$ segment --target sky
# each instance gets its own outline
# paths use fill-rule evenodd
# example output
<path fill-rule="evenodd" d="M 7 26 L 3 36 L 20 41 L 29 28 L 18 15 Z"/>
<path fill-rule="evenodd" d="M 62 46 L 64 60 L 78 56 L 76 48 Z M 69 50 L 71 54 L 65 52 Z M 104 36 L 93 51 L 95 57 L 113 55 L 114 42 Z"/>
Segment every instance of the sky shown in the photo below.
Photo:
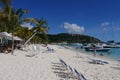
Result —
<path fill-rule="evenodd" d="M 31 17 L 39 19 L 43 18 L 47 20 L 48 24 L 48 25 L 50 29 L 48 33 L 51 34 L 66 33 L 79 34 L 83 34 L 95 37 L 103 41 L 114 40 L 117 42 L 119 41 L 120 43 L 120 35 L 119 37 L 120 31 L 120 0 L 12 0 L 13 2 L 13 7 L 17 9 L 20 8 L 25 9 L 29 9 L 29 14 L 24 15 L 24 17 Z M 28 22 L 28 27 L 32 27 L 31 26 Z M 25 25 L 27 25 L 26 23 Z"/>

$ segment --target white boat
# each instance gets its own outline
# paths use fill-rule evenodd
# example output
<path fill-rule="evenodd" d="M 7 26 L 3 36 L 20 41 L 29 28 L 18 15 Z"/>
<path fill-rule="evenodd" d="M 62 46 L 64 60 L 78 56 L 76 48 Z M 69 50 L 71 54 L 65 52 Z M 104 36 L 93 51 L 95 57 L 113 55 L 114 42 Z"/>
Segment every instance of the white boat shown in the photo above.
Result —
<path fill-rule="evenodd" d="M 95 48 L 97 49 L 93 48 L 85 48 L 86 52 L 87 51 L 95 52 L 93 51 L 100 52 L 107 52 L 111 49 L 109 48 Z"/>
<path fill-rule="evenodd" d="M 92 52 L 96 50 L 96 52 L 107 52 L 111 49 L 109 48 L 104 48 L 102 44 L 92 44 L 92 46 L 86 47 L 85 50 L 88 51 L 92 51 Z"/>

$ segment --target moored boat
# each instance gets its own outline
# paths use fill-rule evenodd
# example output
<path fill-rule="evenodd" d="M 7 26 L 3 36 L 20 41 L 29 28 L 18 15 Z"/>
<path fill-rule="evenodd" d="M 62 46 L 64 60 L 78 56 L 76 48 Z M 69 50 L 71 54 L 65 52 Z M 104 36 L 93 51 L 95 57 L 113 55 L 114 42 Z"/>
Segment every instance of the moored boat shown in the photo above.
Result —
<path fill-rule="evenodd" d="M 109 48 L 85 48 L 86 51 L 88 51 L 95 52 L 93 51 L 100 52 L 107 52 L 111 49 Z"/>

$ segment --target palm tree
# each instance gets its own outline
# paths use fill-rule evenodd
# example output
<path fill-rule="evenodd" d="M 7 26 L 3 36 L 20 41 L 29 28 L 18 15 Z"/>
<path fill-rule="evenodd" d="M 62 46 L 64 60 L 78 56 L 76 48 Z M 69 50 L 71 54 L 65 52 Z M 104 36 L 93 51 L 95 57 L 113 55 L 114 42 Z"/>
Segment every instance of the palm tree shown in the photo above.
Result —
<path fill-rule="evenodd" d="M 25 41 L 33 34 L 33 30 L 28 28 L 29 27 L 24 27 L 21 26 L 17 27 L 17 28 L 15 32 L 15 35 L 20 37 Z"/>
<path fill-rule="evenodd" d="M 39 35 L 36 35 L 30 40 L 34 43 L 41 43 L 42 41 L 42 37 L 41 39 Z"/>
<path fill-rule="evenodd" d="M 24 43 L 26 44 L 38 33 L 44 34 L 46 38 L 46 35 L 45 35 L 48 30 L 47 23 L 47 21 L 43 19 L 39 20 L 36 20 L 32 18 L 27 18 L 23 20 L 21 18 L 23 15 L 24 14 L 28 13 L 28 10 L 17 9 L 16 12 L 14 9 L 11 4 L 11 0 L 0 0 L 0 7 L 1 5 L 2 9 L 0 9 L 0 20 L 1 24 L 0 22 L 0 27 L 4 26 L 4 28 L 2 28 L 3 30 L 8 32 L 12 32 L 13 37 L 14 35 L 20 33 L 18 34 L 22 33 L 22 36 L 20 37 L 24 37 L 28 38 L 29 36 L 26 34 L 30 34 L 29 35 L 33 33 L 34 30 L 34 34 Z M 28 30 L 27 28 L 21 28 L 20 25 L 23 21 L 24 23 L 24 21 L 28 21 L 32 22 L 36 24 L 36 28 L 35 26 L 32 30 Z M 14 44 L 14 40 L 12 36 L 12 52 L 11 54 L 13 55 Z M 20 28 L 24 30 L 25 30 L 24 34 L 22 31 L 18 31 L 18 32 L 16 31 Z M 28 37 L 26 37 L 27 35 Z M 25 33 L 26 32 L 28 33 Z"/>
<path fill-rule="evenodd" d="M 23 14 L 28 13 L 28 10 L 17 9 L 19 10 L 15 11 L 14 8 L 12 8 L 11 1 L 12 0 L 0 0 L 0 4 L 2 4 L 2 8 L 3 8 L 0 13 L 0 20 L 2 23 L 0 25 L 5 27 L 5 31 L 10 32 L 12 32 L 13 37 L 14 35 L 15 27 L 19 26 L 21 22 L 21 18 Z M 10 54 L 13 54 L 14 45 L 14 41 L 12 36 L 12 53 Z"/>
<path fill-rule="evenodd" d="M 5 6 L 11 6 L 11 0 L 0 0 L 0 4 L 1 2 L 2 4 L 1 3 L 2 7 Z"/>
<path fill-rule="evenodd" d="M 21 8 L 16 11 L 13 10 L 13 11 L 11 15 L 11 19 L 13 20 L 10 20 L 11 26 L 10 27 L 14 30 L 12 30 L 12 34 L 14 37 L 15 29 L 16 27 L 20 26 L 21 21 L 22 22 L 21 18 L 23 15 L 24 14 L 28 13 L 27 12 L 27 10 L 22 10 Z M 14 41 L 12 36 L 12 53 L 13 55 L 14 45 Z M 12 28 L 12 27 L 13 27 L 14 28 Z"/>
<path fill-rule="evenodd" d="M 42 34 L 47 38 L 46 34 L 48 31 L 48 26 L 47 21 L 42 18 L 39 20 L 35 19 L 37 20 L 34 19 L 30 20 L 36 24 L 36 27 L 33 27 L 34 34 L 26 41 L 24 45 L 25 45 L 37 34 Z"/>

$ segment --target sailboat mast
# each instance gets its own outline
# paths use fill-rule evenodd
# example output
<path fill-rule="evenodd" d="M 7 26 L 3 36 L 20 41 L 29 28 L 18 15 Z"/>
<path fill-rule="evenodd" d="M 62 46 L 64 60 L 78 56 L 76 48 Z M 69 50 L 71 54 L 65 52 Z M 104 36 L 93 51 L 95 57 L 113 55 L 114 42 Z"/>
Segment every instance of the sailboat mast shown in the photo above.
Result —
<path fill-rule="evenodd" d="M 112 24 L 112 38 L 114 41 L 114 32 L 113 21 Z"/>

